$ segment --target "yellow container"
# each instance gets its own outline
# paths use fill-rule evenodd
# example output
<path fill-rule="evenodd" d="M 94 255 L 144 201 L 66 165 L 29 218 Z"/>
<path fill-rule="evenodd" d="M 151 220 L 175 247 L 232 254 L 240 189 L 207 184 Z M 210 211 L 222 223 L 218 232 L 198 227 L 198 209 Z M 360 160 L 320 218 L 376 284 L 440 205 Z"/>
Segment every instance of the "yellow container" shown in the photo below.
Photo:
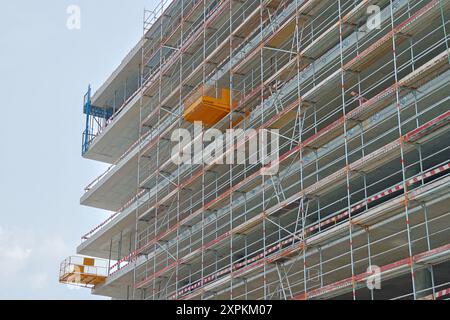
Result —
<path fill-rule="evenodd" d="M 188 105 L 185 106 L 184 115 L 184 119 L 189 122 L 193 123 L 197 121 L 202 122 L 204 126 L 209 127 L 214 125 L 230 113 L 231 109 L 230 96 L 230 90 L 226 89 L 221 89 L 221 98 L 216 98 L 204 95 L 201 96 Z"/>

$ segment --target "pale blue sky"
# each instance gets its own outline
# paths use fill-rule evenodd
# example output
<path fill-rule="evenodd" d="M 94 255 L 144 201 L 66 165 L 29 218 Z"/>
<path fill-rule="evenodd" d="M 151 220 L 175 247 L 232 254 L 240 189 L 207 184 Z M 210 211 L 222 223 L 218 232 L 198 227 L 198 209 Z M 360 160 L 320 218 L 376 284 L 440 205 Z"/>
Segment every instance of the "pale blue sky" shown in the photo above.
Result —
<path fill-rule="evenodd" d="M 74 290 L 58 283 L 59 264 L 66 256 L 73 255 L 82 235 L 107 217 L 109 213 L 80 206 L 79 199 L 85 185 L 102 172 L 105 165 L 81 158 L 81 134 L 83 129 L 82 98 L 90 82 L 96 90 L 112 72 L 126 54 L 137 42 L 142 33 L 143 7 L 152 8 L 156 0 L 41 0 L 2 1 L 0 13 L 0 99 L 1 103 L 0 154 L 0 299 L 93 299 L 88 289 Z M 81 31 L 71 31 L 66 28 L 67 7 L 73 4 L 81 7 Z"/>

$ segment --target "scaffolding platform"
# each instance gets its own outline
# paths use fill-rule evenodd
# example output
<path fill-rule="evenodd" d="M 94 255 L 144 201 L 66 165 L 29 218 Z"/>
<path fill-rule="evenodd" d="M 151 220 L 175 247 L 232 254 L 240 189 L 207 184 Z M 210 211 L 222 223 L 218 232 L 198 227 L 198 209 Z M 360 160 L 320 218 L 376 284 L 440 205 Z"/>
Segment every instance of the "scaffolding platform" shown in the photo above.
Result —
<path fill-rule="evenodd" d="M 61 283 L 85 287 L 94 287 L 99 284 L 104 283 L 108 274 L 108 262 L 107 260 L 73 256 L 66 259 L 61 263 L 59 281 Z"/>

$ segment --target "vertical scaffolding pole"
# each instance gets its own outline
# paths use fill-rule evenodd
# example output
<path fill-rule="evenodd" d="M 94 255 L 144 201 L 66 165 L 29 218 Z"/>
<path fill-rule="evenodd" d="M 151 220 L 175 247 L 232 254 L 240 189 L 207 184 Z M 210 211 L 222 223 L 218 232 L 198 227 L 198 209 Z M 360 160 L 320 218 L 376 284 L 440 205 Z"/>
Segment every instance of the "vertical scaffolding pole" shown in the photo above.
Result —
<path fill-rule="evenodd" d="M 344 59 L 343 36 L 343 24 L 344 22 L 342 13 L 341 0 L 338 0 L 339 24 L 339 39 L 340 61 L 340 66 L 341 70 L 340 74 L 341 78 L 341 88 L 342 110 L 343 119 L 344 135 L 344 148 L 345 156 L 346 178 L 347 205 L 346 210 L 348 210 L 349 222 L 349 237 L 350 259 L 351 266 L 352 284 L 352 290 L 353 300 L 356 300 L 355 273 L 354 267 L 353 244 L 353 226 L 352 222 L 351 201 L 350 169 L 349 157 L 348 156 L 348 151 L 347 114 L 346 108 L 345 89 Z"/>
<path fill-rule="evenodd" d="M 261 106 L 263 106 L 264 100 L 264 49 L 263 24 L 264 20 L 263 16 L 264 12 L 264 0 L 260 0 L 260 32 L 261 36 L 259 53 L 260 57 L 260 83 L 261 81 L 260 102 Z M 263 282 L 264 300 L 267 300 L 269 292 L 268 293 L 267 272 L 267 263 L 263 263 Z M 266 259 L 265 255 L 266 249 L 266 221 L 267 217 L 264 215 L 262 222 L 262 229 L 263 245 L 264 259 Z M 262 212 L 265 212 L 266 209 L 265 188 L 263 188 L 262 193 Z M 261 112 L 261 123 L 264 123 L 264 114 L 265 113 Z M 264 187 L 265 181 L 265 177 L 266 176 L 262 175 L 262 184 Z M 260 153 L 260 159 L 262 167 L 263 165 L 263 160 Z"/>
<path fill-rule="evenodd" d="M 393 8 L 393 0 L 390 0 L 390 17 L 391 29 L 393 33 L 392 40 L 392 48 L 394 72 L 395 84 L 396 108 L 398 131 L 400 142 L 400 149 L 402 177 L 403 191 L 403 198 L 404 196 L 403 204 L 404 208 L 407 233 L 409 260 L 410 269 L 414 299 L 416 299 L 416 292 L 415 279 L 413 253 L 411 239 L 411 230 L 409 212 L 408 187 L 407 183 L 405 154 L 404 151 L 404 143 L 402 125 L 400 95 L 398 81 L 397 56 L 397 49 L 395 28 L 395 24 Z"/>

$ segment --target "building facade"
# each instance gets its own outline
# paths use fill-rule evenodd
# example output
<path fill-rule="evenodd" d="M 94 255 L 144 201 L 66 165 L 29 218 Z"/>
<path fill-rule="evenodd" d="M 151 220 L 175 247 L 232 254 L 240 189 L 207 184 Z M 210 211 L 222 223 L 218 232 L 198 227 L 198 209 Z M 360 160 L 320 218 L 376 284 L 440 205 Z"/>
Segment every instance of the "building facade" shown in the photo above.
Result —
<path fill-rule="evenodd" d="M 92 98 L 89 90 L 85 97 L 86 130 L 83 134 L 83 157 L 112 165 L 86 188 L 80 204 L 113 212 L 110 218 L 83 236 L 77 254 L 96 258 L 77 263 L 69 259 L 62 266 L 62 282 L 75 282 L 92 288 L 94 294 L 122 299 L 444 299 L 450 292 L 450 67 L 450 0 L 179 0 L 161 1 L 156 9 L 145 13 L 142 39 Z M 245 161 L 241 163 L 204 162 L 180 163 L 173 162 L 174 131 L 185 128 L 194 138 L 182 151 L 192 157 L 200 156 L 191 145 L 199 138 L 206 151 L 213 143 L 205 143 L 194 129 L 196 120 L 213 130 L 242 129 L 241 141 L 245 145 L 252 129 L 278 132 L 279 144 L 276 153 L 277 171 L 267 174 L 268 164 Z M 225 144 L 224 154 L 234 153 L 238 144 Z"/>

